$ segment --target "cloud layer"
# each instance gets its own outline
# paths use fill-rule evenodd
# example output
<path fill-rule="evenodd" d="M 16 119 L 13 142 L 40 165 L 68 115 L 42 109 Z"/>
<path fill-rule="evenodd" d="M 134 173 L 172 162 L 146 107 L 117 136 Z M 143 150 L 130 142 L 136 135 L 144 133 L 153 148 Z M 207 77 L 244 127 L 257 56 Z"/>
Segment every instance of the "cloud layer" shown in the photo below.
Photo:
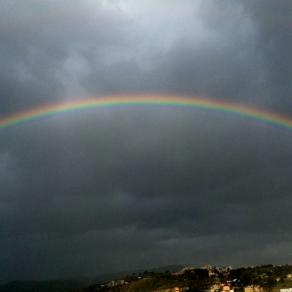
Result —
<path fill-rule="evenodd" d="M 263 263 L 290 263 L 292 258 L 290 213 L 291 207 L 292 136 L 290 132 L 262 125 L 235 117 L 195 110 L 158 108 L 102 109 L 59 116 L 1 131 L 0 158 L 0 268 L 3 272 L 0 280 L 57 278 L 85 274 L 94 274 L 177 263 L 201 265 L 207 263 L 241 265 Z M 28 0 L 23 2 L 3 0 L 0 5 L 0 83 L 1 115 L 47 103 L 65 100 L 81 96 L 131 92 L 161 92 L 209 96 L 258 106 L 291 115 L 291 29 L 292 7 L 290 1 L 211 1 L 122 1 L 44 1 Z"/>

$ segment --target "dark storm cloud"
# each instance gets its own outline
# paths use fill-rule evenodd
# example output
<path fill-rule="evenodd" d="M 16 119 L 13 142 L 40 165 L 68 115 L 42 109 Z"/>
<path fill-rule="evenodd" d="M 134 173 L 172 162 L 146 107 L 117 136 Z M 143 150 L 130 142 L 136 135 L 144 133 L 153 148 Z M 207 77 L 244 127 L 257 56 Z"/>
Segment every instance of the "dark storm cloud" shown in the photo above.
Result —
<path fill-rule="evenodd" d="M 21 278 L 45 278 L 108 272 L 134 268 L 144 268 L 173 263 L 249 264 L 291 261 L 291 227 L 287 219 L 291 208 L 291 157 L 292 142 L 291 133 L 237 117 L 186 109 L 148 108 L 149 109 L 103 109 L 60 116 L 7 129 L 1 131 L 0 158 L 0 267 L 4 272 L 1 280 Z M 279 26 L 288 27 L 290 5 L 283 0 L 277 9 L 272 2 L 250 1 L 243 2 L 225 1 L 208 1 L 152 2 L 123 1 L 74 1 L 24 1 L 2 1 L 0 12 L 1 64 L 0 83 L 1 112 L 6 113 L 31 106 L 81 95 L 136 91 L 165 91 L 173 93 L 187 93 L 224 98 L 268 107 L 289 112 L 289 82 L 282 70 L 289 74 L 291 53 L 287 49 L 289 45 L 288 32 L 280 36 L 277 32 Z M 173 5 L 173 14 L 170 18 L 165 10 L 166 5 Z M 269 20 L 275 9 L 275 20 Z M 282 8 L 286 16 L 280 19 Z"/>
<path fill-rule="evenodd" d="M 159 112 L 132 113 L 115 111 L 114 118 L 107 120 L 107 113 L 102 113 L 97 120 L 94 116 L 84 121 L 82 115 L 72 117 L 69 124 L 60 125 L 62 118 L 57 118 L 46 123 L 9 132 L 6 141 L 11 141 L 13 136 L 18 136 L 21 141 L 21 149 L 12 142 L 7 143 L 3 151 L 8 151 L 15 162 L 7 159 L 4 169 L 14 168 L 16 173 L 23 173 L 13 182 L 20 187 L 4 200 L 1 229 L 2 236 L 7 239 L 1 243 L 12 267 L 21 258 L 25 268 L 26 258 L 30 258 L 29 265 L 35 265 L 40 257 L 46 258 L 42 265 L 43 278 L 52 266 L 56 269 L 52 275 L 57 276 L 63 268 L 69 273 L 77 274 L 79 265 L 85 260 L 86 272 L 100 270 L 123 269 L 123 262 L 132 255 L 132 260 L 126 261 L 129 267 L 148 266 L 175 261 L 194 262 L 217 259 L 218 264 L 224 259 L 216 253 L 228 249 L 230 237 L 244 236 L 241 243 L 244 250 L 248 240 L 260 240 L 256 234 L 289 234 L 291 228 L 286 219 L 291 208 L 289 174 L 289 149 L 291 145 L 291 137 L 271 131 L 264 132 L 261 127 L 249 132 L 250 140 L 242 144 L 241 135 L 249 129 L 239 123 L 234 130 L 225 130 L 224 119 L 216 126 L 218 119 L 209 117 L 208 135 L 203 135 L 192 113 L 171 111 L 163 118 L 158 116 Z M 186 250 L 190 246 L 191 257 L 181 251 L 175 256 L 168 255 L 172 249 Z M 54 261 L 62 257 L 64 262 L 56 268 Z M 22 243 L 13 245 L 14 252 L 10 254 L 12 242 L 20 239 Z M 229 145 L 221 139 L 225 137 L 234 141 Z M 213 243 L 214 237 L 223 243 L 218 246 Z M 114 251 L 111 242 L 115 243 L 120 249 Z M 38 275 L 27 269 L 28 275 Z M 8 183 L 6 193 L 12 187 Z M 243 156 L 242 150 L 250 155 Z M 213 132 L 220 131 L 220 137 Z M 265 212 L 259 212 L 259 208 L 263 208 Z M 205 255 L 199 256 L 204 249 Z M 260 241 L 258 249 L 264 242 Z M 268 143 L 268 149 L 263 148 Z"/>
<path fill-rule="evenodd" d="M 279 105 L 279 108 L 291 108 L 291 102 L 292 86 L 290 81 L 290 77 L 292 73 L 292 62 L 291 53 L 292 43 L 291 20 L 291 14 L 292 14 L 290 1 L 284 0 L 279 2 L 271 1 L 259 1 L 245 1 L 244 4 L 255 24 L 255 28 L 258 37 L 257 48 L 263 54 L 266 66 L 265 65 L 266 71 L 265 70 L 266 78 L 264 84 L 267 90 L 267 95 L 271 104 L 276 106 Z"/>
<path fill-rule="evenodd" d="M 110 11 L 103 5 L 89 1 L 72 3 L 68 1 L 51 1 L 41 2 L 32 0 L 23 2 L 15 1 L 1 1 L 0 35 L 1 39 L 1 59 L 1 111 L 19 110 L 28 106 L 56 100 L 74 90 L 76 95 L 81 94 L 78 90 L 78 80 L 75 80 L 75 75 L 86 68 L 79 56 L 78 52 L 87 51 L 94 52 L 96 57 L 102 58 L 105 53 L 119 46 L 120 42 L 125 42 L 119 37 L 125 21 L 118 11 Z"/>

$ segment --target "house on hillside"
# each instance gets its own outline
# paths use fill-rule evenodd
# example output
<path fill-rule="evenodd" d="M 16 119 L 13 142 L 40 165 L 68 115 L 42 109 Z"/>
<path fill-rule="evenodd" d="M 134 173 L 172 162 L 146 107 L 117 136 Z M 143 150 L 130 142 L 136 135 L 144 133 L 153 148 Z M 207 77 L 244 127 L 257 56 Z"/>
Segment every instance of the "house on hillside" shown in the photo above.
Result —
<path fill-rule="evenodd" d="M 172 288 L 166 289 L 155 291 L 153 292 L 185 292 L 189 290 L 189 287 L 176 287 Z"/>
<path fill-rule="evenodd" d="M 234 292 L 234 291 L 230 285 L 231 284 L 221 284 L 220 287 L 220 291 L 223 292 Z"/>
<path fill-rule="evenodd" d="M 210 286 L 208 291 L 211 292 L 220 292 L 220 288 L 221 288 L 220 284 L 214 284 Z"/>
<path fill-rule="evenodd" d="M 262 292 L 264 291 L 263 287 L 262 287 L 259 285 L 251 285 L 244 287 L 244 292 Z"/>
<path fill-rule="evenodd" d="M 280 292 L 292 292 L 292 288 L 282 288 L 284 289 L 280 289 Z"/>

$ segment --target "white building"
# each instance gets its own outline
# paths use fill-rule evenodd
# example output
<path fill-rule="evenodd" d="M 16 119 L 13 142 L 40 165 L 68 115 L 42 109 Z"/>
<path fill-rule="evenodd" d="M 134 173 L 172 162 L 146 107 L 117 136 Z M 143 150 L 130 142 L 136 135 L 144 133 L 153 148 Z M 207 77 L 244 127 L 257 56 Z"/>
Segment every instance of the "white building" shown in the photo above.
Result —
<path fill-rule="evenodd" d="M 280 292 L 292 292 L 292 288 L 282 288 L 284 289 L 280 289 Z"/>

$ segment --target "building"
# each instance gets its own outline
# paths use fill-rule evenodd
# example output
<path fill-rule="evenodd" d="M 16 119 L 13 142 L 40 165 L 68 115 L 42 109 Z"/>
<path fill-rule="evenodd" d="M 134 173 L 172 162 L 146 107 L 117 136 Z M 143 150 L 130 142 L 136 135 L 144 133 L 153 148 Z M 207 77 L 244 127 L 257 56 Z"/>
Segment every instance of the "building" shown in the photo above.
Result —
<path fill-rule="evenodd" d="M 235 291 L 231 288 L 230 284 L 221 284 L 220 287 L 220 291 L 223 292 L 233 292 Z"/>
<path fill-rule="evenodd" d="M 209 277 L 214 277 L 218 275 L 219 273 L 218 268 L 217 270 L 216 266 L 208 265 L 206 265 L 202 268 L 208 271 Z"/>
<path fill-rule="evenodd" d="M 124 285 L 128 283 L 124 280 L 122 279 L 120 280 L 114 280 L 110 281 L 107 285 L 109 287 L 114 287 Z"/>
<path fill-rule="evenodd" d="M 245 287 L 244 288 L 244 292 L 262 292 L 264 291 L 262 287 L 259 285 L 250 285 Z"/>
<path fill-rule="evenodd" d="M 280 292 L 292 292 L 292 288 L 282 288 L 284 289 L 280 289 Z"/>
<path fill-rule="evenodd" d="M 189 290 L 189 287 L 173 287 L 175 288 L 171 288 L 162 290 L 154 291 L 157 292 L 184 292 Z"/>
<path fill-rule="evenodd" d="M 220 292 L 220 284 L 214 284 L 210 286 L 208 291 L 211 292 Z"/>

